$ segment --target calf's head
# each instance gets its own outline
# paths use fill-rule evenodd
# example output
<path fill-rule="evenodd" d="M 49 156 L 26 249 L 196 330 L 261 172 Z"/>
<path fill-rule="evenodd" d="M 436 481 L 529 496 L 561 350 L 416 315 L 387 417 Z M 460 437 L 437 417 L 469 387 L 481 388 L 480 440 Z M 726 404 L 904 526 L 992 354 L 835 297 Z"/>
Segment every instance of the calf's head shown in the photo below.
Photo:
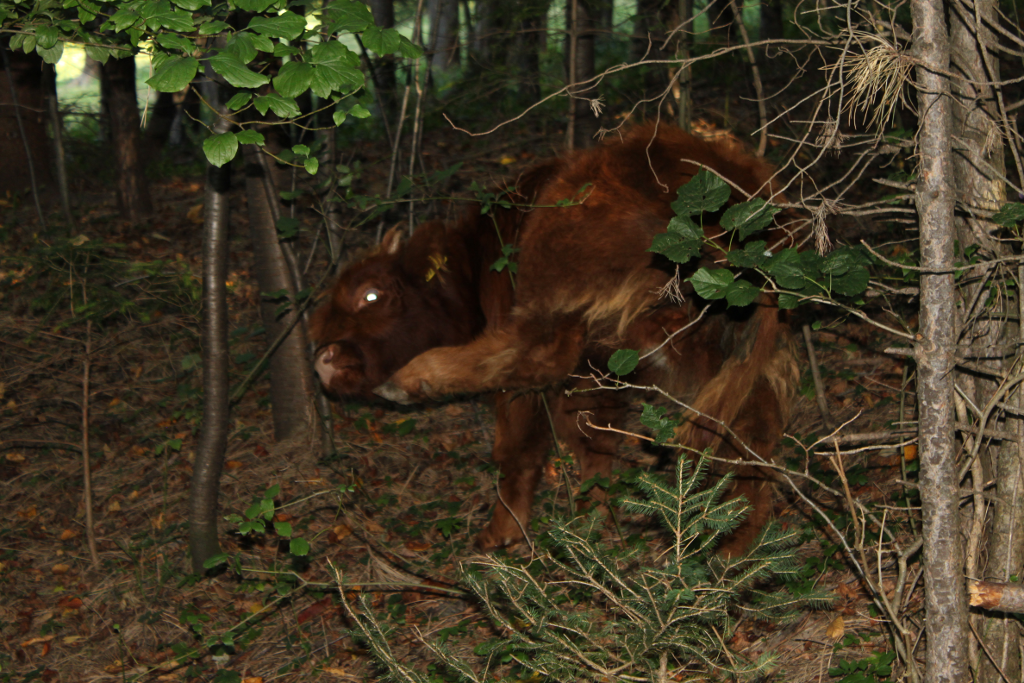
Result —
<path fill-rule="evenodd" d="M 310 319 L 310 334 L 316 346 L 315 368 L 325 388 L 334 395 L 371 398 L 371 391 L 417 355 L 433 347 L 466 343 L 478 332 L 482 322 L 478 304 L 475 300 L 471 275 L 453 254 L 446 253 L 445 225 L 439 222 L 421 225 L 412 238 L 403 243 L 400 228 L 393 229 L 385 235 L 379 247 L 344 270 Z"/>

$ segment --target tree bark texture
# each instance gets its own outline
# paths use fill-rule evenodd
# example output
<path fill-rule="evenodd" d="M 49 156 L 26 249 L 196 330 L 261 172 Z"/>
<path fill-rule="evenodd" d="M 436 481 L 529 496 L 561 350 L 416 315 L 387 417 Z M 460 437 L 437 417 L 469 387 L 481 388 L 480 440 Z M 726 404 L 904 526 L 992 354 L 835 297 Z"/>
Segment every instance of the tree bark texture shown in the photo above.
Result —
<path fill-rule="evenodd" d="M 152 212 L 152 204 L 146 179 L 144 175 L 144 164 L 140 150 L 140 119 L 137 102 L 134 56 L 121 59 L 109 59 L 101 68 L 101 93 L 103 110 L 107 118 L 118 178 L 118 201 L 122 217 L 135 225 L 142 223 Z"/>
<path fill-rule="evenodd" d="M 460 60 L 459 21 L 459 11 L 458 0 L 429 0 L 428 9 L 428 16 L 430 20 L 430 40 L 429 45 L 431 70 L 443 72 L 458 64 Z"/>
<path fill-rule="evenodd" d="M 271 396 L 275 438 L 279 441 L 295 438 L 307 433 L 314 424 L 312 366 L 307 350 L 308 341 L 304 325 L 296 321 L 296 293 L 295 281 L 278 236 L 271 201 L 276 201 L 276 195 L 269 194 L 264 169 L 257 155 L 262 153 L 251 145 L 245 145 L 244 149 L 247 201 L 257 281 L 261 294 L 261 314 L 269 345 L 290 327 L 290 331 L 271 356 L 269 367 L 270 372 Z M 284 304 L 288 307 L 286 313 L 280 310 Z"/>
<path fill-rule="evenodd" d="M 594 137 L 600 127 L 600 120 L 591 107 L 590 100 L 597 97 L 597 92 L 589 85 L 577 85 L 588 81 L 595 76 L 595 30 L 597 26 L 598 7 L 595 0 L 569 0 L 566 4 L 566 24 L 568 28 L 566 40 L 567 70 L 569 77 L 570 110 L 567 137 L 567 146 L 571 149 L 587 148 L 595 143 Z"/>
<path fill-rule="evenodd" d="M 969 5 L 953 0 L 949 10 L 952 78 L 953 158 L 958 200 L 963 210 L 957 221 L 957 239 L 962 249 L 977 246 L 983 259 L 1010 256 L 1009 246 L 995 238 L 996 226 L 978 214 L 996 210 L 1006 201 L 1004 150 L 995 91 L 988 84 L 999 80 L 999 60 L 990 50 L 998 42 L 990 27 L 999 22 L 995 0 L 976 0 Z M 1003 582 L 1021 573 L 1024 550 L 1020 540 L 1024 539 L 1024 478 L 1022 474 L 1020 442 L 1003 441 L 982 448 L 983 480 L 997 482 L 987 541 L 987 566 L 968 566 L 981 578 Z M 991 352 L 1005 343 L 1018 340 L 1020 327 L 1004 321 L 1017 317 L 1018 302 L 1006 295 L 1007 271 L 994 267 L 975 278 L 966 279 L 961 291 L 959 345 L 971 347 L 972 354 L 996 373 L 1012 374 L 1018 358 Z M 984 653 L 971 654 L 978 666 L 975 679 L 981 683 L 1001 681 L 1004 675 L 1021 681 L 1020 640 L 1016 619 L 992 614 L 975 615 L 975 631 L 980 635 Z M 1000 384 L 983 375 L 971 378 L 961 374 L 965 386 L 974 386 L 973 399 L 975 406 L 987 406 Z M 1009 432 L 1020 430 L 1020 420 L 1005 421 L 993 414 L 986 425 Z M 1017 405 L 1021 399 L 1016 389 L 1003 400 Z M 991 285 L 1004 295 L 990 298 Z M 976 489 L 985 482 L 974 482 Z"/>
<path fill-rule="evenodd" d="M 47 114 L 43 70 L 53 68 L 45 64 L 39 55 L 9 50 L 7 37 L 2 37 L 3 44 L 0 48 L 4 51 L 10 74 L 9 79 L 7 69 L 0 69 L 0 147 L 3 151 L 3 162 L 0 166 L 0 196 L 8 192 L 17 193 L 30 188 L 33 174 L 39 187 L 54 189 L 49 146 L 45 125 Z M 17 109 L 13 106 L 16 99 Z"/>
<path fill-rule="evenodd" d="M 949 46 L 942 0 L 912 0 L 913 52 L 918 61 L 917 82 L 920 118 L 918 136 L 919 175 L 916 194 L 922 264 L 919 339 L 914 351 L 918 369 L 918 385 L 922 512 L 927 646 L 925 683 L 962 683 L 967 681 L 967 613 L 963 571 L 963 555 L 958 522 L 958 496 L 955 463 L 953 392 L 955 296 L 953 272 L 953 212 L 955 200 L 950 140 L 951 122 L 948 86 L 944 75 L 949 65 Z"/>
<path fill-rule="evenodd" d="M 227 192 L 230 184 L 229 165 L 219 168 L 209 165 L 205 193 L 203 248 L 203 292 L 202 333 L 204 407 L 202 428 L 193 469 L 189 502 L 189 543 L 193 573 L 203 573 L 205 561 L 221 552 L 218 537 L 218 513 L 219 483 L 225 453 L 229 427 L 228 344 L 228 318 L 226 294 L 229 237 L 228 232 L 230 208 Z M 214 129 L 216 133 L 226 133 L 230 125 L 223 118 Z"/>
<path fill-rule="evenodd" d="M 388 111 L 384 115 L 390 114 L 395 108 L 397 100 L 397 83 L 394 57 L 389 55 L 380 57 L 370 67 L 374 73 L 374 83 L 379 87 L 381 99 Z M 368 0 L 367 4 L 370 8 L 376 25 L 381 28 L 393 28 L 395 24 L 394 4 L 393 0 Z"/>

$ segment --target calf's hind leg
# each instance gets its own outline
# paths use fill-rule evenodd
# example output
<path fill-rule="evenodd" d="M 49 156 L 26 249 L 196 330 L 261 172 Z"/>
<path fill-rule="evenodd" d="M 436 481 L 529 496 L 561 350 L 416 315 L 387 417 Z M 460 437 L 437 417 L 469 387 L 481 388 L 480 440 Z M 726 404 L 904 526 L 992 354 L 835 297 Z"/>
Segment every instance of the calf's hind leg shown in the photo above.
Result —
<path fill-rule="evenodd" d="M 476 546 L 484 553 L 517 543 L 523 539 L 536 487 L 542 474 L 551 438 L 540 395 L 532 392 L 519 395 L 502 392 L 496 396 L 496 429 L 493 457 L 501 476 L 498 488 L 499 498 L 489 523 L 476 539 Z"/>

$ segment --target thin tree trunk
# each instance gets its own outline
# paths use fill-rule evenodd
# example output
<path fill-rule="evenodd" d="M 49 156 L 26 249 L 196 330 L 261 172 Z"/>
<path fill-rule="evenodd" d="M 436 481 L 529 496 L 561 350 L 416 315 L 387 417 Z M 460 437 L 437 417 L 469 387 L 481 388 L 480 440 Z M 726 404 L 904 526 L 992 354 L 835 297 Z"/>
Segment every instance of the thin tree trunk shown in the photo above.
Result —
<path fill-rule="evenodd" d="M 979 217 L 978 211 L 995 211 L 1006 201 L 1004 151 L 999 127 L 996 94 L 987 84 L 999 80 L 999 61 L 988 51 L 997 41 L 989 27 L 999 21 L 994 0 L 976 0 L 970 7 L 955 1 L 949 11 L 952 70 L 957 77 L 952 80 L 954 154 L 953 159 L 958 197 L 967 210 L 957 222 L 957 239 L 962 249 L 977 245 L 986 259 L 1010 256 L 1009 246 L 994 237 L 997 226 Z M 1022 512 L 1024 485 L 1019 442 L 1003 441 L 983 449 L 983 479 L 997 482 L 987 542 L 987 566 L 977 568 L 979 578 L 1003 582 L 1020 573 L 1024 556 L 1024 518 Z M 999 269 L 987 271 L 988 278 L 965 285 L 959 309 L 970 322 L 960 335 L 960 343 L 972 345 L 982 359 L 993 355 L 988 348 L 1019 338 L 1019 326 L 1000 321 L 1015 318 L 1018 310 L 990 310 L 992 304 L 1009 300 L 1000 296 L 994 302 L 988 295 L 991 278 L 999 278 Z M 980 683 L 1002 682 L 1004 674 L 1012 680 L 1021 680 L 1020 641 L 1017 619 L 981 614 L 975 617 L 975 630 L 981 635 L 981 652 L 972 647 L 972 664 L 977 665 L 976 680 Z M 981 376 L 974 378 L 975 405 L 985 406 L 1000 385 Z M 1017 358 L 999 358 L 979 361 L 997 371 L 1012 374 Z M 1020 420 L 1001 426 L 1003 432 L 1020 429 Z M 1012 392 L 1009 401 L 1019 402 L 1019 391 Z M 973 482 L 977 489 L 985 482 Z"/>
<path fill-rule="evenodd" d="M 113 150 L 118 176 L 118 200 L 122 216 L 135 226 L 141 223 L 152 213 L 152 205 L 147 182 L 144 176 L 144 164 L 140 151 L 140 119 L 137 102 L 134 56 L 121 59 L 109 59 L 101 68 L 101 93 L 104 111 L 108 119 Z"/>
<path fill-rule="evenodd" d="M 917 80 L 920 118 L 918 141 L 920 171 L 916 194 L 922 264 L 919 337 L 915 350 L 918 373 L 922 515 L 927 645 L 925 683 L 961 683 L 967 681 L 967 614 L 963 567 L 963 551 L 959 532 L 958 497 L 955 464 L 953 393 L 955 296 L 953 272 L 953 212 L 955 201 L 950 141 L 951 122 L 947 80 L 942 75 L 949 66 L 949 45 L 941 0 L 911 0 L 914 29 L 914 55 L 918 61 Z"/>
<path fill-rule="evenodd" d="M 230 164 L 219 168 L 209 165 L 205 194 L 203 249 L 203 294 L 202 339 L 204 402 L 202 429 L 194 463 L 189 502 L 189 546 L 194 573 L 203 573 L 205 561 L 221 552 L 218 536 L 218 513 L 219 483 L 226 447 L 229 427 L 228 346 L 228 318 L 226 294 L 228 247 Z M 215 128 L 215 133 L 226 133 L 230 125 L 222 118 Z"/>
<path fill-rule="evenodd" d="M 691 131 L 693 115 L 692 90 L 692 69 L 688 64 L 684 64 L 678 77 L 676 98 L 678 111 L 677 120 L 678 125 L 685 131 Z M 678 39 L 678 48 L 677 55 L 680 59 L 689 60 L 691 56 L 693 22 L 693 0 L 678 0 L 678 8 L 679 22 L 685 27 Z"/>
<path fill-rule="evenodd" d="M 595 42 L 596 12 L 595 3 L 591 0 L 570 0 L 566 5 L 568 34 L 566 55 L 568 55 L 567 72 L 570 76 L 570 103 L 569 124 L 567 128 L 567 145 L 569 149 L 579 149 L 588 147 L 594 144 L 594 138 L 600 126 L 599 119 L 590 104 L 590 99 L 596 98 L 597 94 L 590 85 L 582 86 L 576 85 L 590 80 L 595 74 Z"/>
<path fill-rule="evenodd" d="M 387 110 L 385 116 L 393 114 L 397 101 L 397 84 L 395 62 L 391 55 L 379 57 L 370 67 L 375 73 L 374 82 L 380 90 L 381 98 Z M 370 8 L 376 25 L 381 28 L 393 28 L 395 24 L 394 4 L 393 0 L 368 0 L 367 4 Z"/>
<path fill-rule="evenodd" d="M 49 147 L 45 131 L 46 109 L 46 92 L 43 85 L 43 69 L 53 69 L 36 54 L 9 50 L 7 37 L 0 35 L 0 51 L 2 58 L 0 73 L 0 140 L 4 140 L 3 161 L 0 165 L 0 196 L 9 192 L 16 193 L 31 187 L 42 220 L 42 209 L 38 198 L 44 187 L 52 184 Z"/>
<path fill-rule="evenodd" d="M 245 145 L 246 193 L 257 280 L 261 295 L 261 315 L 269 344 L 290 326 L 291 330 L 270 359 L 271 398 L 275 438 L 280 441 L 302 436 L 314 425 L 312 401 L 313 396 L 312 367 L 307 352 L 307 337 L 304 325 L 295 321 L 297 305 L 295 279 L 279 240 L 271 200 L 276 201 L 276 195 L 269 192 L 264 168 L 257 155 L 262 154 L 253 145 Z"/>
<path fill-rule="evenodd" d="M 431 67 L 432 71 L 443 72 L 448 70 L 459 63 L 460 59 L 459 48 L 459 12 L 458 0 L 429 0 L 428 15 L 430 19 L 430 39 Z"/>

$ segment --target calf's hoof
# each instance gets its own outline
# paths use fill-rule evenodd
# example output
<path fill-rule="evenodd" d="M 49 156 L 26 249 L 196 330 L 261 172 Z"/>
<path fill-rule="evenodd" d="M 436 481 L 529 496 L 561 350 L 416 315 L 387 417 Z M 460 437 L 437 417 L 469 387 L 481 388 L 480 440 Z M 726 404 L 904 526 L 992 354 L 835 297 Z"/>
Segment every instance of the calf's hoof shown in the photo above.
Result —
<path fill-rule="evenodd" d="M 489 524 L 477 537 L 475 541 L 475 546 L 478 551 L 485 554 L 493 552 L 499 549 L 511 547 L 518 544 L 524 540 L 522 533 L 517 527 L 513 532 L 506 532 L 496 529 L 493 524 Z"/>
<path fill-rule="evenodd" d="M 411 396 L 403 389 L 391 381 L 387 381 L 373 389 L 373 393 L 387 400 L 403 405 L 408 405 L 414 402 Z"/>

